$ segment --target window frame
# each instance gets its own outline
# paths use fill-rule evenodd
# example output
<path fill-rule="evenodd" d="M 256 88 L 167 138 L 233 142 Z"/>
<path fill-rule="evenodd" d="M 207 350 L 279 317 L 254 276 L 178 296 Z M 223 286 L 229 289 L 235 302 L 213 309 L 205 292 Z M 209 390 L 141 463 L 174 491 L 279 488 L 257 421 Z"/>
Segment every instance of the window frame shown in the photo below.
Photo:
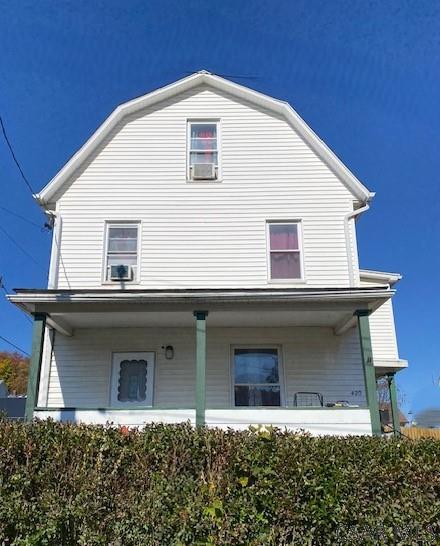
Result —
<path fill-rule="evenodd" d="M 230 346 L 230 404 L 233 409 L 253 409 L 266 408 L 273 409 L 286 407 L 285 377 L 284 375 L 283 354 L 282 347 L 283 346 L 271 343 L 264 344 L 264 343 L 250 343 L 246 344 L 235 344 Z M 236 385 L 251 385 L 255 386 L 264 385 L 280 385 L 280 406 L 239 406 L 235 405 L 235 349 L 246 349 L 250 350 L 259 349 L 276 349 L 278 357 L 278 367 L 279 383 L 273 384 L 249 383 L 239 383 Z"/>
<path fill-rule="evenodd" d="M 217 183 L 222 181 L 222 170 L 221 166 L 222 162 L 222 156 L 221 119 L 217 118 L 187 118 L 186 123 L 186 181 L 190 183 Z M 211 125 L 216 124 L 217 156 L 217 176 L 213 179 L 202 179 L 194 180 L 191 176 L 191 170 L 190 159 L 192 151 L 197 152 L 197 150 L 191 150 L 191 124 Z"/>
<path fill-rule="evenodd" d="M 304 261 L 303 235 L 302 220 L 298 219 L 294 220 L 284 220 L 266 220 L 266 251 L 267 273 L 267 277 L 268 283 L 283 284 L 302 284 L 306 283 Z M 299 252 L 300 261 L 299 259 L 300 266 L 300 277 L 281 279 L 272 278 L 271 263 L 271 252 L 284 253 L 282 252 L 288 253 Z M 297 225 L 298 243 L 298 250 L 271 250 L 270 239 L 270 225 Z"/>
<path fill-rule="evenodd" d="M 141 244 L 142 222 L 139 220 L 133 220 L 129 221 L 125 220 L 106 220 L 104 228 L 102 267 L 102 285 L 114 285 L 118 283 L 139 284 L 140 280 L 141 248 Z M 107 279 L 108 257 L 109 233 L 111 227 L 131 228 L 136 227 L 137 229 L 136 266 L 136 270 L 132 280 L 115 280 Z M 129 254 L 129 252 L 119 252 L 119 254 Z"/>

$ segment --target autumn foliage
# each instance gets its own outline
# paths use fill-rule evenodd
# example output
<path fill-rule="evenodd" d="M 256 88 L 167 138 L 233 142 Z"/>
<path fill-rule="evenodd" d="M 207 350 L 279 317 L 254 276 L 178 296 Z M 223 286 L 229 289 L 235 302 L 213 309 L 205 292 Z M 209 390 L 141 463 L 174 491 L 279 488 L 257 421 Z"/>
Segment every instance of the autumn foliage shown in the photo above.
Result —
<path fill-rule="evenodd" d="M 25 357 L 17 352 L 0 352 L 0 380 L 4 380 L 10 393 L 19 395 L 22 394 L 26 394 L 28 377 L 29 363 L 29 358 Z"/>

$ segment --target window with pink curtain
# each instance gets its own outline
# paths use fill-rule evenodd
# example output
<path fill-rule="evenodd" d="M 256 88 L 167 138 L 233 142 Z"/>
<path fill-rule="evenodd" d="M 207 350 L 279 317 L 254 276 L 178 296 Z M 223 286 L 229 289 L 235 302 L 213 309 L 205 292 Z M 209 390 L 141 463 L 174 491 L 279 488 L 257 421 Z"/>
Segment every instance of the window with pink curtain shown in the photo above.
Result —
<path fill-rule="evenodd" d="M 192 122 L 190 125 L 190 166 L 202 163 L 212 163 L 218 166 L 218 155 L 217 132 L 217 123 L 199 122 Z"/>
<path fill-rule="evenodd" d="M 299 244 L 299 228 L 298 223 L 271 223 L 269 226 L 269 241 L 270 263 L 270 275 L 271 279 L 278 280 L 301 279 L 301 260 Z"/>

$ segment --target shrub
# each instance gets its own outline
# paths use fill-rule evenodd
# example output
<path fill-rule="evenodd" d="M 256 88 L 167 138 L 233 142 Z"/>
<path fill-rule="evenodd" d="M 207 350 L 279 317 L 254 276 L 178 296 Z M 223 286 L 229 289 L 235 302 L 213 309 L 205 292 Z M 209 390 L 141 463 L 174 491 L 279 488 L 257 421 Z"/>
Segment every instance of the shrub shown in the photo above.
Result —
<path fill-rule="evenodd" d="M 433 440 L 412 441 L 354 437 L 344 439 L 328 437 L 318 438 L 273 430 L 236 432 L 202 428 L 195 430 L 189 425 L 151 425 L 141 431 L 80 425 L 67 425 L 49 421 L 31 424 L 0 422 L 0 537 L 4 545 L 85 545 L 139 546 L 146 545 L 321 545 L 436 544 L 439 531 L 440 442 Z"/>

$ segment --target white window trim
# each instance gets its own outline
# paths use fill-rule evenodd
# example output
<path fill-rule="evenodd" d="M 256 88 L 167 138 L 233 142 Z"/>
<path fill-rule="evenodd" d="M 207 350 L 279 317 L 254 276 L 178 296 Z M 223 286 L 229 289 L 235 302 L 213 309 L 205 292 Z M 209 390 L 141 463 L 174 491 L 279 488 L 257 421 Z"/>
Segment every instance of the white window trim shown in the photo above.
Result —
<path fill-rule="evenodd" d="M 222 139 L 221 120 L 218 118 L 187 118 L 186 123 L 186 132 L 187 136 L 186 141 L 186 180 L 188 183 L 201 184 L 214 184 L 222 181 Z M 195 180 L 191 178 L 190 169 L 191 136 L 191 132 L 190 128 L 192 123 L 203 124 L 216 124 L 217 142 L 217 178 L 210 180 Z"/>
<path fill-rule="evenodd" d="M 111 370 L 110 377 L 109 400 L 109 407 L 114 408 L 129 408 L 134 406 L 141 407 L 154 407 L 154 394 L 155 386 L 154 381 L 155 377 L 156 355 L 155 351 L 115 351 L 111 352 L 110 360 Z M 119 376 L 116 371 L 115 355 L 126 355 L 127 358 L 138 359 L 147 359 L 152 358 L 152 365 L 150 378 L 147 370 L 147 383 L 146 400 L 145 402 L 131 401 L 122 402 L 117 400 L 117 396 Z M 146 403 L 150 400 L 150 404 Z"/>
<path fill-rule="evenodd" d="M 267 282 L 271 284 L 287 284 L 291 285 L 300 284 L 305 284 L 306 282 L 304 262 L 304 251 L 302 229 L 302 221 L 299 219 L 280 220 L 276 219 L 277 220 L 266 220 L 266 252 L 267 274 Z M 272 279 L 271 274 L 271 262 L 270 257 L 271 253 L 270 242 L 270 226 L 275 224 L 288 225 L 297 224 L 298 238 L 298 250 L 294 251 L 287 250 L 276 251 L 279 252 L 299 252 L 300 256 L 300 269 L 301 275 L 299 278 L 281 279 Z"/>
<path fill-rule="evenodd" d="M 249 409 L 270 408 L 286 407 L 286 400 L 284 368 L 282 347 L 283 346 L 271 343 L 264 344 L 258 343 L 249 343 L 245 344 L 235 344 L 230 346 L 230 404 L 232 408 L 245 408 Z M 235 349 L 276 349 L 278 354 L 278 368 L 280 391 L 280 406 L 235 406 Z M 252 385 L 259 385 L 256 383 L 252 383 Z"/>
<path fill-rule="evenodd" d="M 141 244 L 142 222 L 135 220 L 130 220 L 128 221 L 123 219 L 121 220 L 106 220 L 104 227 L 103 245 L 102 268 L 102 285 L 117 285 L 121 282 L 132 285 L 135 284 L 139 284 L 140 280 L 141 258 Z M 108 252 L 109 232 L 109 228 L 114 226 L 123 227 L 132 227 L 136 226 L 138 231 L 137 236 L 137 253 L 136 274 L 132 280 L 122 281 L 117 281 L 107 280 L 107 262 Z"/>

